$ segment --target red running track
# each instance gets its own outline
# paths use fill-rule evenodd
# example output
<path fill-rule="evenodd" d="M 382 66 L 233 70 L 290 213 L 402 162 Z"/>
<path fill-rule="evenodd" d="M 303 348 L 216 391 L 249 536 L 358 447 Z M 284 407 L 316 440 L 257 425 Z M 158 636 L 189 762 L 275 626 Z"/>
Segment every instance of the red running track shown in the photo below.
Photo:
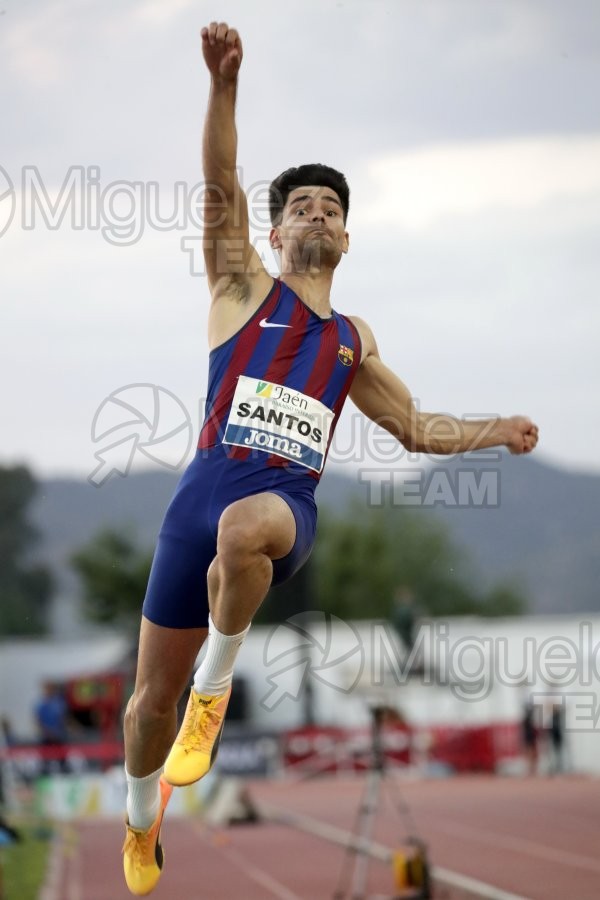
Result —
<path fill-rule="evenodd" d="M 397 783 L 428 846 L 432 864 L 532 900 L 598 900 L 600 896 L 600 781 L 571 777 L 516 779 L 466 776 L 452 779 Z M 163 830 L 166 860 L 164 876 L 152 897 L 160 900 L 331 900 L 344 853 L 341 848 L 293 828 L 272 824 L 233 826 L 225 831 L 209 832 L 198 820 L 167 818 Z M 114 820 L 81 821 L 66 829 L 64 845 L 57 851 L 44 900 L 125 900 L 130 896 L 122 882 L 120 851 L 124 827 Z M 258 803 L 293 811 L 350 831 L 362 792 L 362 778 L 325 778 L 293 785 L 283 782 L 252 782 L 251 794 Z M 390 801 L 392 793 L 387 787 L 377 818 L 374 839 L 387 847 L 397 846 L 405 830 Z M 380 897 L 393 897 L 391 873 L 386 865 L 373 861 L 370 868 L 369 894 Z M 436 896 L 454 900 L 463 894 L 443 888 Z"/>

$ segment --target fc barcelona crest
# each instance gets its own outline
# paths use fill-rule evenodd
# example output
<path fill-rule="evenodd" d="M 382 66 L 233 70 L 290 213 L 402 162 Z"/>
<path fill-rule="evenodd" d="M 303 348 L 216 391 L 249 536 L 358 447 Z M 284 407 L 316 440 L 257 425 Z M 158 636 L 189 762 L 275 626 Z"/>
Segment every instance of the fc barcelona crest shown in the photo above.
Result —
<path fill-rule="evenodd" d="M 338 351 L 338 358 L 341 363 L 346 366 L 350 366 L 353 364 L 354 354 L 353 349 L 340 344 Z"/>

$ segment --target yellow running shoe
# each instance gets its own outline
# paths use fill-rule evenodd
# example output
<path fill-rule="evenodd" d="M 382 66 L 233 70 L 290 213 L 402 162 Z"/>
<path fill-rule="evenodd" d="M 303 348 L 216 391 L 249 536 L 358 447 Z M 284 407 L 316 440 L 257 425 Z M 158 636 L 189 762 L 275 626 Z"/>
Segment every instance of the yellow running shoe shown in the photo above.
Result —
<path fill-rule="evenodd" d="M 214 763 L 216 757 L 226 711 L 231 691 L 231 687 L 224 695 L 211 695 L 199 694 L 192 688 L 182 725 L 164 766 L 164 776 L 171 785 L 180 786 L 189 785 L 206 775 Z"/>
<path fill-rule="evenodd" d="M 123 851 L 124 858 L 123 862 L 126 884 L 132 894 L 142 896 L 150 893 L 156 885 L 160 877 L 164 861 L 164 854 L 160 841 L 160 833 L 163 816 L 168 802 L 174 789 L 160 776 L 160 789 L 161 799 L 159 812 L 154 822 L 149 829 L 144 831 L 133 828 L 126 824 L 126 835 Z"/>

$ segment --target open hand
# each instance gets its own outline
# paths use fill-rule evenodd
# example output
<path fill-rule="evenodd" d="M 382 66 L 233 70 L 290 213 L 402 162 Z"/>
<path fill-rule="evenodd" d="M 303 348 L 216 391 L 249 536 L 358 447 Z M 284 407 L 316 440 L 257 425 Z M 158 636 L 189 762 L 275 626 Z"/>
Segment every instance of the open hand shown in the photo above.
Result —
<path fill-rule="evenodd" d="M 522 454 L 531 452 L 537 444 L 538 440 L 538 428 L 529 418 L 522 416 L 514 416 L 505 420 L 508 430 L 506 445 L 511 454 Z"/>
<path fill-rule="evenodd" d="M 201 30 L 203 56 L 207 66 L 213 78 L 219 78 L 226 81 L 231 81 L 236 79 L 241 64 L 243 53 L 241 40 L 237 31 L 228 27 L 227 23 L 220 23 L 212 22 Z"/>

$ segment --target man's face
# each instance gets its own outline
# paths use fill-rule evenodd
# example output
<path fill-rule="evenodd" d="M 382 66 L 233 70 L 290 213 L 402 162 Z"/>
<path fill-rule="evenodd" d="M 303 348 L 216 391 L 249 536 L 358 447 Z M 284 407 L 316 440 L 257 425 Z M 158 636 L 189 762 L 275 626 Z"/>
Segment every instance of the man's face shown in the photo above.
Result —
<path fill-rule="evenodd" d="M 281 223 L 271 230 L 270 238 L 272 247 L 280 251 L 282 256 L 282 270 L 287 271 L 316 273 L 325 268 L 335 268 L 339 262 L 343 253 L 348 252 L 349 238 L 343 219 L 343 209 L 337 193 L 328 187 L 307 186 L 296 188 L 290 192 L 283 210 Z"/>

